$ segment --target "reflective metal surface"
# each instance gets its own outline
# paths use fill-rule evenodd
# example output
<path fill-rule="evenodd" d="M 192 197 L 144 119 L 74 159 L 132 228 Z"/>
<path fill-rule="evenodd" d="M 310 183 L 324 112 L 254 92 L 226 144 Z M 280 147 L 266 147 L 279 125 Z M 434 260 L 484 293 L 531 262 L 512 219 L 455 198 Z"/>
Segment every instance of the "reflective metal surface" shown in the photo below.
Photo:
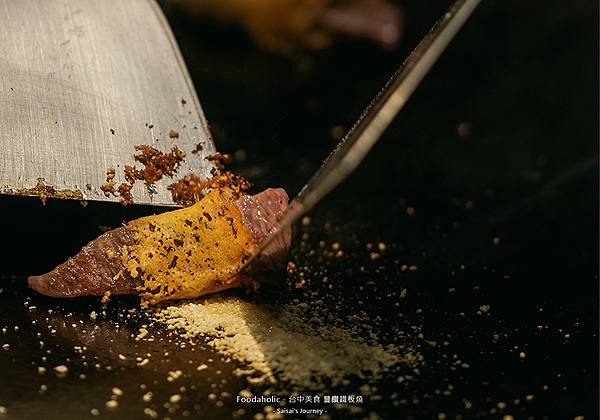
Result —
<path fill-rule="evenodd" d="M 123 170 L 125 165 L 144 167 L 133 159 L 135 145 L 148 145 L 168 153 L 175 144 L 187 154 L 177 175 L 182 177 L 193 170 L 199 177 L 208 178 L 214 164 L 203 159 L 215 151 L 203 113 L 179 50 L 161 10 L 152 0 L 112 1 L 52 0 L 29 0 L 0 3 L 0 146 L 0 194 L 35 188 L 39 180 L 59 191 L 80 192 L 84 200 L 101 200 L 118 201 L 117 196 L 106 197 L 100 187 L 105 182 L 108 168 L 116 169 L 115 184 L 125 182 Z M 166 187 L 175 180 L 166 177 L 149 189 L 140 181 L 133 188 L 132 193 L 135 203 L 174 204 Z M 203 144 L 201 153 L 191 154 L 198 144 Z M 178 133 L 178 137 L 169 136 L 171 130 Z"/>

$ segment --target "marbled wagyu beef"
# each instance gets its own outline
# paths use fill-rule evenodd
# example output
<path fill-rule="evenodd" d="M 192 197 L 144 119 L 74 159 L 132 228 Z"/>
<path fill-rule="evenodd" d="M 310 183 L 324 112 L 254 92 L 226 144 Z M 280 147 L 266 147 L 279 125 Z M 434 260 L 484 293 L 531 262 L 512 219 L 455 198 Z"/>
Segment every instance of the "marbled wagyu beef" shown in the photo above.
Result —
<path fill-rule="evenodd" d="M 238 198 L 231 190 L 216 188 L 199 202 L 187 208 L 135 220 L 102 235 L 85 246 L 82 251 L 49 273 L 29 278 L 29 285 L 42 294 L 55 297 L 71 297 L 89 295 L 107 297 L 112 294 L 132 294 L 141 296 L 143 306 L 169 299 L 191 298 L 233 287 L 258 288 L 260 282 L 271 282 L 284 272 L 291 240 L 291 228 L 285 232 L 263 252 L 262 257 L 251 264 L 248 269 L 241 270 L 248 255 L 268 232 L 288 205 L 288 197 L 283 189 L 269 189 L 254 196 L 244 195 Z"/>

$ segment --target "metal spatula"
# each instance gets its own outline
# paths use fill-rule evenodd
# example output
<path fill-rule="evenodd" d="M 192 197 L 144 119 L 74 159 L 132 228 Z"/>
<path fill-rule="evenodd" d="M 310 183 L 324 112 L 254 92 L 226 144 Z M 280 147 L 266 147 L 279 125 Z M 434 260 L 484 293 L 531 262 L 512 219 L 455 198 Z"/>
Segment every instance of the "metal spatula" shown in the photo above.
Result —
<path fill-rule="evenodd" d="M 124 182 L 124 165 L 144 167 L 134 160 L 135 145 L 147 145 L 166 153 L 175 145 L 187 154 L 174 178 L 165 177 L 150 187 L 138 181 L 131 191 L 135 203 L 173 205 L 172 197 L 166 187 L 192 171 L 202 179 L 209 178 L 216 164 L 204 159 L 215 150 L 200 104 L 177 45 L 167 22 L 154 0 L 21 0 L 0 2 L 0 193 L 31 193 L 40 180 L 58 192 L 74 192 L 84 199 L 118 201 L 114 195 L 106 196 L 100 187 L 106 180 L 108 168 L 114 168 L 116 185 Z"/>
<path fill-rule="evenodd" d="M 279 234 L 287 229 L 349 175 L 353 172 L 378 140 L 455 36 L 481 0 L 457 0 L 448 11 L 444 14 L 396 72 L 378 95 L 309 181 L 292 201 L 289 206 L 267 236 L 260 241 L 259 245 L 251 254 L 245 264 L 247 265 L 264 251 Z"/>

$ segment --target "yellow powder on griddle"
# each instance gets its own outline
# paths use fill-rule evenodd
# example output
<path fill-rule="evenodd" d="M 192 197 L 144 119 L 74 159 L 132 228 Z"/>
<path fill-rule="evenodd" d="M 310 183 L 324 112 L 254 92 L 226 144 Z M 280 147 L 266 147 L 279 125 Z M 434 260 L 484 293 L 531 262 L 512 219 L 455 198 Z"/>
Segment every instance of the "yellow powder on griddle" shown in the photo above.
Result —
<path fill-rule="evenodd" d="M 417 351 L 404 349 L 401 355 L 398 348 L 391 346 L 387 348 L 373 342 L 373 333 L 361 338 L 352 333 L 351 327 L 333 326 L 326 322 L 309 323 L 302 314 L 302 305 L 254 303 L 238 297 L 213 295 L 190 302 L 184 302 L 164 308 L 156 313 L 156 318 L 185 339 L 205 335 L 207 343 L 225 356 L 236 360 L 248 369 L 237 369 L 237 375 L 248 375 L 248 381 L 255 383 L 272 383 L 279 380 L 310 389 L 319 390 L 338 385 L 352 374 L 361 378 L 378 378 L 386 371 L 399 364 L 417 367 L 422 364 L 423 358 Z"/>

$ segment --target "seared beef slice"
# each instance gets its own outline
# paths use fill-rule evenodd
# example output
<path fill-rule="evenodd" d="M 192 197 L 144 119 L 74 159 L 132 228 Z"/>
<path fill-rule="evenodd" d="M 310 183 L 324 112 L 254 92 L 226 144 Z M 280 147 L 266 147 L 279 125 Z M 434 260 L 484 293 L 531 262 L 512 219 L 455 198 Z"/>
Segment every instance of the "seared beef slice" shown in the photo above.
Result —
<path fill-rule="evenodd" d="M 287 206 L 288 198 L 283 189 L 270 189 L 254 196 L 243 196 L 236 201 L 230 191 L 215 189 L 200 202 L 188 208 L 135 220 L 120 228 L 107 232 L 83 248 L 81 252 L 47 274 L 29 277 L 29 286 L 45 295 L 57 297 L 70 297 L 86 295 L 123 294 L 140 294 L 144 304 L 153 304 L 166 299 L 191 298 L 232 287 L 258 287 L 260 281 L 273 279 L 273 273 L 282 273 L 285 268 L 291 237 L 291 229 L 283 233 L 280 238 L 265 251 L 263 258 L 254 265 L 251 274 L 240 271 L 247 256 L 261 239 L 270 229 Z"/>

